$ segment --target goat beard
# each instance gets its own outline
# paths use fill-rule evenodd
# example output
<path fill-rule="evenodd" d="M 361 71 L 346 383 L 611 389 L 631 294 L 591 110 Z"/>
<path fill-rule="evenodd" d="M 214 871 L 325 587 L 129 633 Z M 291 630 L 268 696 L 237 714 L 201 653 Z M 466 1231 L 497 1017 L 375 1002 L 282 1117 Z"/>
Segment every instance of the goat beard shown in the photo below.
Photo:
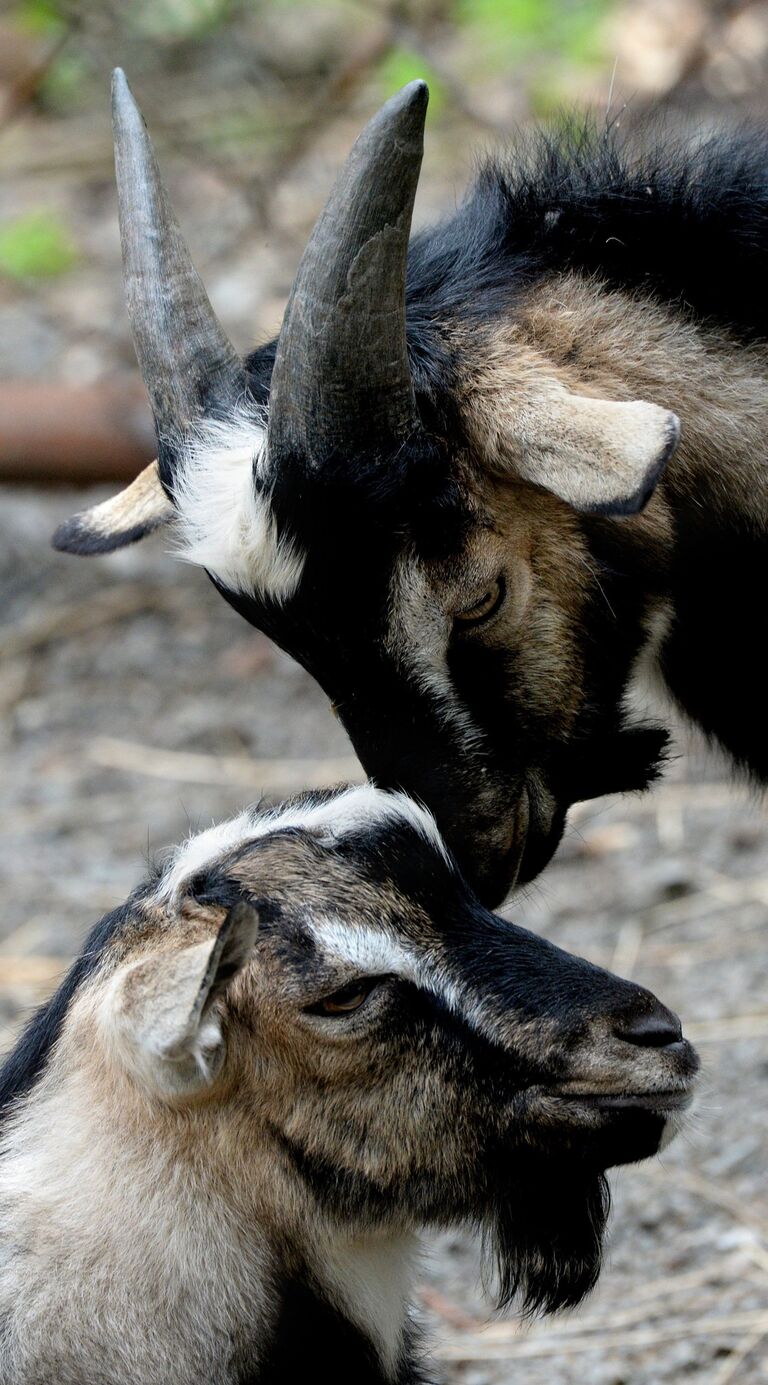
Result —
<path fill-rule="evenodd" d="M 488 1183 L 492 1203 L 483 1222 L 484 1276 L 493 1283 L 498 1308 L 508 1307 L 513 1301 L 526 1316 L 549 1313 L 578 1305 L 597 1283 L 602 1263 L 603 1240 L 610 1207 L 610 1193 L 603 1171 L 579 1162 L 576 1157 L 557 1159 L 532 1151 L 501 1158 Z"/>

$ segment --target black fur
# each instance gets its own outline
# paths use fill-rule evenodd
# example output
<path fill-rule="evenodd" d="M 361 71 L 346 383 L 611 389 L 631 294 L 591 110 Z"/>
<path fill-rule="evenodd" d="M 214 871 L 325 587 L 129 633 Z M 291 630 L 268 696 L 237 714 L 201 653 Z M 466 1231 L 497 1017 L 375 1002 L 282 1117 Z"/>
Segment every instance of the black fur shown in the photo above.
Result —
<path fill-rule="evenodd" d="M 703 319 L 714 318 L 748 340 L 768 332 L 768 296 L 761 288 L 768 274 L 768 152 L 764 130 L 742 128 L 710 136 L 698 144 L 683 141 L 657 124 L 640 125 L 629 138 L 593 120 L 573 120 L 554 132 L 540 131 L 518 141 L 506 158 L 488 161 L 463 207 L 441 226 L 414 238 L 409 269 L 409 307 L 422 330 L 434 316 L 467 317 L 484 323 L 507 311 L 521 286 L 546 273 L 571 269 L 592 273 L 613 285 L 652 294 Z"/>
<path fill-rule="evenodd" d="M 668 490 L 677 542 L 671 553 L 638 525 L 592 513 L 578 518 L 595 581 L 591 605 L 574 622 L 571 668 L 580 705 L 566 725 L 556 688 L 535 698 L 516 670 L 515 646 L 491 648 L 454 630 L 445 655 L 451 691 L 477 735 L 469 747 L 437 694 L 385 647 L 394 565 L 403 554 L 429 562 L 459 557 L 468 531 L 479 522 L 469 500 L 468 447 L 459 407 L 473 352 L 481 360 L 485 338 L 500 320 L 511 323 L 532 286 L 569 269 L 659 304 L 703 330 L 714 324 L 730 333 L 734 348 L 765 337 L 768 326 L 768 145 L 763 131 L 743 128 L 687 142 L 652 124 L 626 138 L 611 124 L 570 121 L 557 132 L 521 137 L 504 158 L 488 161 L 457 213 L 414 237 L 410 245 L 406 297 L 408 349 L 422 429 L 404 443 L 384 437 L 328 455 L 270 455 L 269 476 L 253 482 L 267 489 L 279 534 L 293 540 L 306 559 L 298 589 L 285 603 L 220 588 L 225 599 L 307 668 L 330 696 L 368 774 L 383 787 L 401 787 L 429 804 L 471 883 L 490 905 L 543 869 L 558 844 L 571 803 L 607 792 L 640 789 L 653 782 L 663 761 L 666 737 L 658 727 L 630 727 L 624 702 L 634 663 L 647 640 L 650 616 L 670 600 L 678 619 L 661 657 L 668 682 L 681 707 L 758 779 L 768 782 L 768 744 L 754 664 L 755 628 L 744 593 L 761 589 L 768 540 L 708 525 L 707 509 Z M 267 405 L 276 344 L 272 341 L 245 362 L 255 401 Z M 641 509 L 655 478 L 649 474 L 624 511 Z M 165 448 L 163 483 L 170 485 L 175 456 Z M 529 824 L 521 858 L 518 808 Z"/>
<path fill-rule="evenodd" d="M 577 1304 L 597 1281 L 608 1203 L 603 1169 L 655 1153 L 665 1126 L 664 1107 L 645 1100 L 649 1071 L 629 1045 L 626 1023 L 668 1014 L 643 988 L 612 975 L 487 911 L 472 894 L 449 857 L 406 818 L 383 815 L 379 823 L 345 831 L 332 841 L 299 827 L 276 829 L 224 853 L 185 884 L 185 897 L 228 908 L 245 897 L 259 910 L 254 969 L 270 968 L 266 1013 L 248 987 L 228 992 L 226 1028 L 254 1038 L 254 1060 L 277 1077 L 284 1057 L 290 1073 L 286 1106 L 259 1107 L 260 1075 L 248 1076 L 239 1098 L 228 1082 L 220 1091 L 222 1121 L 230 1100 L 239 1106 L 241 1153 L 247 1164 L 251 1116 L 288 1176 L 277 1187 L 305 1184 L 321 1224 L 356 1234 L 473 1223 L 481 1230 L 502 1307 L 514 1299 L 526 1312 L 551 1311 Z M 425 1385 L 412 1330 L 406 1325 L 396 1372 L 387 1377 L 377 1342 L 340 1310 L 300 1226 L 281 1231 L 279 1205 L 263 1230 L 273 1240 L 266 1289 L 275 1313 L 265 1324 L 246 1326 L 227 1345 L 227 1377 L 235 1385 L 293 1385 L 314 1375 L 319 1361 L 339 1385 Z M 347 1072 L 313 1061 L 313 1049 L 329 1054 L 314 1032 L 305 1051 L 291 1025 L 323 1014 L 318 1002 L 339 989 L 340 969 L 313 930 L 329 901 L 347 927 L 380 929 L 419 961 L 419 972 L 371 977 L 372 1012 L 362 1020 L 356 1056 L 354 1027 L 345 1035 L 353 1065 Z M 95 967 L 132 957 L 126 938 L 163 928 L 151 880 L 89 934 L 82 957 L 8 1060 L 3 1076 L 5 1105 L 29 1090 L 57 1039 L 71 996 Z M 654 1045 L 654 1076 L 681 1094 L 697 1068 L 696 1056 L 674 1027 L 672 1037 Z M 611 1055 L 624 1099 L 616 1104 L 569 1097 L 569 1083 L 592 1080 L 596 1055 Z M 334 791 L 303 794 L 291 806 L 324 804 Z M 120 1140 L 123 1107 L 104 1112 Z M 185 1141 L 196 1124 L 194 1103 L 183 1115 Z M 271 1006 L 277 1005 L 277 1045 L 268 1040 Z M 376 1102 L 360 1100 L 360 1083 L 378 1089 Z M 289 1095 L 298 1078 L 302 1098 Z M 152 1131 L 152 1101 L 144 1111 Z M 276 852 L 284 852 L 285 879 Z"/>
<path fill-rule="evenodd" d="M 517 303 L 536 280 L 570 268 L 661 302 L 702 323 L 716 321 L 744 342 L 766 334 L 768 298 L 760 289 L 768 269 L 768 157 L 763 133 L 744 129 L 712 137 L 695 147 L 650 126 L 629 140 L 596 123 L 569 123 L 556 134 L 537 134 L 485 167 L 457 213 L 413 239 L 408 257 L 407 324 L 411 366 L 425 434 L 404 448 L 378 447 L 365 456 L 330 458 L 319 471 L 301 458 L 282 458 L 272 497 L 278 523 L 308 554 L 297 597 L 282 608 L 225 592 L 232 604 L 303 663 L 331 696 L 369 774 L 384 785 L 401 785 L 430 804 L 471 881 L 492 904 L 508 889 L 508 863 L 484 858 L 480 840 L 495 824 L 501 802 L 514 802 L 531 766 L 542 776 L 558 809 L 540 811 L 535 787 L 529 786 L 531 832 L 517 878 L 523 883 L 543 868 L 558 843 L 570 803 L 607 792 L 647 787 L 659 773 L 667 740 L 660 727 L 626 729 L 623 705 L 629 672 L 645 638 L 644 615 L 650 598 L 672 596 L 681 614 L 664 663 L 671 687 L 685 709 L 758 776 L 768 772 L 757 679 L 745 697 L 743 681 L 708 673 L 713 615 L 735 659 L 752 645 L 751 622 L 736 594 L 751 587 L 723 581 L 723 572 L 744 572 L 757 582 L 766 546 L 755 542 L 734 556 L 710 534 L 681 543 L 673 563 L 645 537 L 639 545 L 617 520 L 585 515 L 581 521 L 600 585 L 583 625 L 587 686 L 578 724 L 561 736 L 555 706 L 532 718 L 517 696 L 513 653 L 454 641 L 447 652 L 451 681 L 490 750 L 467 757 L 423 690 L 382 651 L 392 564 L 404 547 L 411 546 L 424 558 L 459 551 L 468 516 L 453 462 L 463 435 L 456 405 L 464 365 L 452 356 L 450 325 L 483 332 L 498 318 L 513 319 Z M 275 344 L 269 344 L 248 360 L 252 391 L 267 403 Z M 480 804 L 482 785 L 496 784 L 496 802 Z M 483 758 L 485 781 L 477 778 L 475 761 Z M 728 637 L 726 609 L 737 612 Z M 692 583 L 698 557 L 702 580 Z"/>
<path fill-rule="evenodd" d="M 240 1376 L 235 1385 L 295 1385 L 312 1380 L 326 1371 L 336 1385 L 426 1385 L 426 1378 L 418 1367 L 412 1338 L 406 1342 L 397 1373 L 394 1377 L 384 1371 L 374 1347 L 360 1331 L 334 1307 L 313 1283 L 311 1272 L 305 1266 L 303 1271 L 275 1286 L 276 1296 L 281 1305 L 272 1339 L 260 1345 L 260 1354 L 268 1360 L 268 1366 Z"/>
<path fill-rule="evenodd" d="M 764 785 L 768 783 L 768 730 L 766 726 L 764 681 L 759 672 L 763 639 L 763 598 L 768 567 L 768 538 L 721 527 L 716 533 L 702 515 L 692 516 L 678 542 L 675 567 L 680 574 L 673 629 L 662 653 L 661 671 L 680 706 L 716 744 L 724 748 L 743 771 Z"/>
<path fill-rule="evenodd" d="M 572 269 L 587 272 L 616 287 L 648 294 L 702 320 L 715 320 L 746 341 L 768 335 L 768 296 L 763 289 L 768 273 L 768 147 L 764 130 L 745 127 L 711 135 L 699 143 L 683 140 L 656 124 L 638 125 L 630 137 L 596 121 L 572 119 L 553 132 L 540 131 L 516 141 L 505 158 L 489 159 L 457 213 L 414 237 L 409 250 L 407 297 L 408 343 L 415 386 L 426 422 L 442 433 L 457 421 L 451 399 L 456 363 L 438 330 L 441 323 L 458 321 L 484 326 L 509 312 L 529 285 L 550 273 Z M 261 403 L 267 400 L 276 343 L 272 342 L 252 354 L 247 363 L 251 388 Z"/>

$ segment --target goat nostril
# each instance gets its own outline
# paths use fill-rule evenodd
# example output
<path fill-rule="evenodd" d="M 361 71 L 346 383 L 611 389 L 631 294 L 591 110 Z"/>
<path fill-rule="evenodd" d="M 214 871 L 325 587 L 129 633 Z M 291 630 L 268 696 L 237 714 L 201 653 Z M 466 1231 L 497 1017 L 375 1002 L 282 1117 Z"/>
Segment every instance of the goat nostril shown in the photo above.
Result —
<path fill-rule="evenodd" d="M 643 1047 L 662 1048 L 681 1042 L 682 1038 L 682 1030 L 679 1018 L 672 1012 L 660 1004 L 642 1014 L 626 1015 L 617 1021 L 614 1028 L 615 1036 L 627 1042 Z"/>

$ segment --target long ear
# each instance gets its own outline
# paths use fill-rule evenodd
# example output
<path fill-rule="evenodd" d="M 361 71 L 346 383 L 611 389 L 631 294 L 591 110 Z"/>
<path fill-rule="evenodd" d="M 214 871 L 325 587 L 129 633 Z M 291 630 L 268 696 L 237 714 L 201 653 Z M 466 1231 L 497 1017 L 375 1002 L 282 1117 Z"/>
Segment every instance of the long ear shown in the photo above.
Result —
<path fill-rule="evenodd" d="M 174 952 L 159 953 L 126 965 L 117 972 L 102 1003 L 105 1025 L 123 1061 L 140 1083 L 167 1097 L 191 1095 L 210 1084 L 223 1064 L 225 1044 L 217 1002 L 251 956 L 258 930 L 258 915 L 250 905 L 240 901 L 229 911 L 215 938 Z"/>
<path fill-rule="evenodd" d="M 471 403 L 469 424 L 481 451 L 490 457 L 492 466 L 543 487 L 581 512 L 616 516 L 637 513 L 644 508 L 679 441 L 680 425 L 675 414 L 648 401 L 609 401 L 573 393 L 553 382 L 551 386 L 523 399 L 497 394 Z"/>
<path fill-rule="evenodd" d="M 104 554 L 138 541 L 174 518 L 175 510 L 160 482 L 157 462 L 153 460 L 130 485 L 114 497 L 90 509 L 74 515 L 57 529 L 52 540 L 53 546 L 60 551 L 83 555 Z"/>

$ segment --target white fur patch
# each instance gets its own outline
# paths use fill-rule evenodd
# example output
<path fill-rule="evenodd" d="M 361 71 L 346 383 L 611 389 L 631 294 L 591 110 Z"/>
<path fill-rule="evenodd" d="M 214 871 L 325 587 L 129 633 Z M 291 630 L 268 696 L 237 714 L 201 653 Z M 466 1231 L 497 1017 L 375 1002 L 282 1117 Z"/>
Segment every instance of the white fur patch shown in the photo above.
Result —
<path fill-rule="evenodd" d="M 0 1163 L 0 1379 L 4 1385 L 29 1385 L 33 1382 L 129 1381 L 134 1385 L 227 1380 L 232 1342 L 269 1341 L 276 1310 L 271 1252 L 256 1221 L 247 1237 L 235 1211 L 210 1175 L 210 1155 L 186 1161 L 174 1156 L 174 1145 L 148 1125 L 144 1136 L 103 1091 L 95 1097 L 90 1080 L 77 1069 L 86 1039 L 74 1053 L 65 1036 L 63 1051 L 5 1126 Z"/>
<path fill-rule="evenodd" d="M 643 725 L 651 715 L 667 723 L 670 715 L 671 700 L 659 667 L 660 654 L 671 630 L 673 615 L 671 603 L 663 602 L 650 614 L 646 623 L 647 640 L 636 658 L 624 697 L 624 707 L 632 719 Z"/>
<path fill-rule="evenodd" d="M 334 961 L 343 961 L 355 969 L 362 976 L 395 975 L 418 984 L 420 977 L 423 981 L 423 960 L 396 939 L 388 930 L 355 924 L 349 925 L 338 917 L 310 920 L 309 928 L 322 953 Z"/>
<path fill-rule="evenodd" d="M 286 828 L 300 828 L 320 835 L 330 843 L 354 831 L 398 821 L 405 822 L 422 836 L 450 864 L 450 859 L 434 820 L 428 810 L 401 792 L 386 792 L 368 783 L 347 789 L 322 803 L 309 801 L 263 812 L 256 809 L 247 809 L 235 818 L 193 836 L 176 848 L 158 888 L 157 896 L 160 901 L 170 903 L 180 895 L 187 880 L 240 846 Z"/>
<path fill-rule="evenodd" d="M 263 412 L 242 412 L 226 422 L 205 419 L 183 442 L 174 481 L 174 501 L 177 511 L 178 556 L 211 572 L 220 583 L 233 592 L 256 593 L 282 603 L 290 598 L 300 582 L 305 557 L 290 542 L 278 535 L 268 495 L 258 493 L 253 482 L 266 472 L 265 438 L 266 430 Z"/>
<path fill-rule="evenodd" d="M 374 1344 L 385 1370 L 395 1376 L 401 1351 L 418 1242 L 411 1232 L 364 1235 L 345 1240 L 338 1238 L 321 1247 L 316 1260 L 315 1272 L 326 1285 L 340 1310 L 362 1329 Z"/>

